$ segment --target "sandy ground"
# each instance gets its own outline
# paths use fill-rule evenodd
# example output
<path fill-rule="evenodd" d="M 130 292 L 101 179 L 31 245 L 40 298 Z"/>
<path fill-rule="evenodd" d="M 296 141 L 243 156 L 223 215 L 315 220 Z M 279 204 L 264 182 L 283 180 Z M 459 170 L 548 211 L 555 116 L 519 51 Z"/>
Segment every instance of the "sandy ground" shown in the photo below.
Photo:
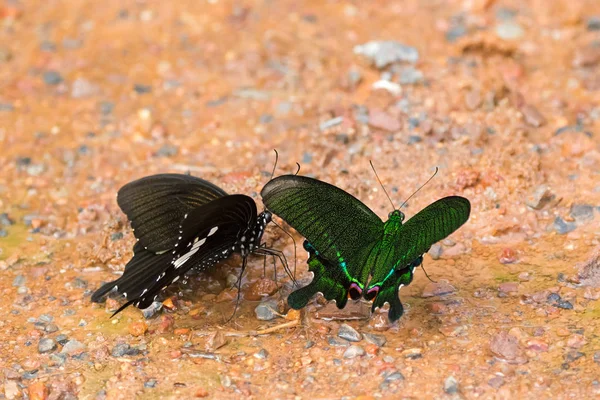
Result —
<path fill-rule="evenodd" d="M 600 395 L 600 335 L 598 278 L 593 268 L 577 273 L 600 243 L 600 2 L 595 0 L 545 1 L 292 1 L 68 1 L 42 2 L 7 0 L 0 3 L 0 338 L 1 398 L 60 399 L 205 398 L 308 399 L 437 398 L 589 398 Z M 276 174 L 293 173 L 299 161 L 302 174 L 328 181 L 357 196 L 384 219 L 391 209 L 367 162 L 373 160 L 396 205 L 403 201 L 439 167 L 439 173 L 404 209 L 408 217 L 440 197 L 455 194 L 469 198 L 473 206 L 470 222 L 425 255 L 424 265 L 434 284 L 418 268 L 414 281 L 399 294 L 408 311 L 395 325 L 388 324 L 385 310 L 369 316 L 369 304 L 352 303 L 342 311 L 317 299 L 299 314 L 284 307 L 291 286 L 279 268 L 276 282 L 282 288 L 263 300 L 255 300 L 258 285 L 272 286 L 273 268 L 269 262 L 263 280 L 263 258 L 253 257 L 243 281 L 242 301 L 233 321 L 224 323 L 234 309 L 240 260 L 236 257 L 171 289 L 148 320 L 133 306 L 111 319 L 116 303 L 91 304 L 90 295 L 100 284 L 116 278 L 131 255 L 133 235 L 114 198 L 119 187 L 134 179 L 159 172 L 188 172 L 214 182 L 230 193 L 248 193 L 263 208 L 258 192 L 269 179 L 276 147 L 281 155 Z M 271 226 L 264 238 L 293 261 L 294 243 Z M 297 277 L 307 283 L 305 251 L 298 251 Z M 367 54 L 369 41 L 392 41 L 390 49 Z"/>

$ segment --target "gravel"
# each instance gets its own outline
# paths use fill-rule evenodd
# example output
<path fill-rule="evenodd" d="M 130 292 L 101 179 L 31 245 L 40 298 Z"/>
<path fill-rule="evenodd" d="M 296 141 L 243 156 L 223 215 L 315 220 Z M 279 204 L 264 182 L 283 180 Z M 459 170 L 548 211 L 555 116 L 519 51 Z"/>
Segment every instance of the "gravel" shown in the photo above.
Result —
<path fill-rule="evenodd" d="M 353 50 L 355 54 L 362 55 L 370 59 L 377 69 L 382 69 L 391 64 L 398 62 L 405 62 L 416 63 L 419 59 L 419 54 L 416 48 L 394 41 L 371 41 L 364 44 L 355 46 Z"/>
<path fill-rule="evenodd" d="M 43 79 L 45 84 L 52 86 L 57 85 L 63 82 L 63 78 L 59 72 L 52 70 L 48 71 L 43 72 Z"/>
<path fill-rule="evenodd" d="M 338 333 L 338 337 L 339 337 L 348 341 L 353 342 L 358 342 L 362 340 L 362 336 L 359 332 L 349 325 L 347 324 L 342 324 L 339 328 Z"/>
<path fill-rule="evenodd" d="M 57 349 L 57 345 L 55 341 L 53 339 L 49 338 L 41 338 L 38 344 L 38 352 L 43 354 L 44 353 L 48 353 L 53 351 Z"/>
<path fill-rule="evenodd" d="M 450 395 L 456 394 L 458 391 L 458 382 L 455 377 L 451 376 L 449 376 L 444 382 L 444 387 L 443 385 L 444 392 Z"/>
<path fill-rule="evenodd" d="M 356 345 L 350 345 L 346 350 L 343 355 L 344 358 L 349 359 L 353 359 L 353 358 L 361 356 L 365 354 L 365 350 L 360 346 Z"/>
<path fill-rule="evenodd" d="M 267 301 L 258 305 L 255 309 L 256 318 L 259 320 L 267 321 L 275 319 L 277 316 L 276 309 L 277 311 L 277 306 L 276 302 L 272 301 Z"/>

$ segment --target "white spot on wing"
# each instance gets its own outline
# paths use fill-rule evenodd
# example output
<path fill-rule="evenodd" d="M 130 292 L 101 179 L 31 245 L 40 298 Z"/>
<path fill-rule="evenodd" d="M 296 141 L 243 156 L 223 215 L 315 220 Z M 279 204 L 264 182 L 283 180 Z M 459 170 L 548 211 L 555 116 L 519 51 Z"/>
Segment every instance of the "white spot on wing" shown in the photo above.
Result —
<path fill-rule="evenodd" d="M 209 232 L 207 236 L 208 238 L 208 236 L 212 236 L 213 234 L 217 232 L 218 228 L 219 227 L 213 227 Z"/>

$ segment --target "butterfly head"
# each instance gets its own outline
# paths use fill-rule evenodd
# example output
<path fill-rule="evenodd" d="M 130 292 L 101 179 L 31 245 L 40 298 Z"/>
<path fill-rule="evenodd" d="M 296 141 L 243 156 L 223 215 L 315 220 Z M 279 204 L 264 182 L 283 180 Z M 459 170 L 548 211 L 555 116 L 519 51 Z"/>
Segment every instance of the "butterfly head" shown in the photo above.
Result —
<path fill-rule="evenodd" d="M 395 210 L 394 210 L 388 214 L 388 219 L 393 220 L 397 220 L 401 223 L 404 221 L 405 217 L 404 213 L 397 209 Z"/>

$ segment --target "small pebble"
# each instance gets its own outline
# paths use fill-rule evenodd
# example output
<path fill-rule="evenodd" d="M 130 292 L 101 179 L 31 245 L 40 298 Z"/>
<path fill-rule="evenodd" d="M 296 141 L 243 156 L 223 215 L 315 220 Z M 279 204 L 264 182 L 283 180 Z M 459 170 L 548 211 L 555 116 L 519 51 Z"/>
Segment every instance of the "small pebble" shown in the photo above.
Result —
<path fill-rule="evenodd" d="M 518 340 L 515 336 L 510 335 L 505 332 L 500 332 L 493 337 L 490 343 L 490 348 L 492 352 L 501 358 L 511 360 L 515 359 L 520 356 L 521 352 L 519 347 Z"/>
<path fill-rule="evenodd" d="M 420 348 L 412 348 L 402 351 L 402 354 L 405 358 L 414 360 L 417 359 L 422 358 L 422 354 L 423 350 Z"/>
<path fill-rule="evenodd" d="M 53 339 L 49 338 L 41 338 L 38 344 L 38 352 L 41 353 L 46 353 L 51 352 L 57 349 L 57 345 Z"/>
<path fill-rule="evenodd" d="M 61 353 L 70 355 L 74 356 L 80 354 L 85 350 L 86 346 L 82 343 L 74 339 L 73 339 L 66 342 L 61 351 Z"/>
<path fill-rule="evenodd" d="M 139 84 L 135 84 L 134 87 L 134 91 L 139 94 L 144 94 L 149 93 L 152 91 L 152 87 L 149 85 Z"/>
<path fill-rule="evenodd" d="M 425 298 L 430 297 L 447 295 L 456 292 L 456 288 L 443 279 L 438 282 L 429 282 L 423 291 L 421 297 Z"/>
<path fill-rule="evenodd" d="M 434 260 L 438 260 L 441 256 L 443 251 L 443 247 L 438 243 L 434 244 L 433 244 L 428 252 L 428 253 L 431 257 Z"/>
<path fill-rule="evenodd" d="M 152 388 L 156 387 L 157 383 L 157 380 L 155 379 L 150 379 L 145 382 L 144 383 L 144 387 L 147 388 Z"/>
<path fill-rule="evenodd" d="M 526 104 L 519 109 L 523 115 L 525 122 L 529 125 L 537 128 L 538 127 L 545 125 L 547 121 L 545 117 L 539 112 L 539 110 L 532 105 Z"/>
<path fill-rule="evenodd" d="M 122 239 L 124 235 L 123 234 L 122 232 L 118 232 L 111 234 L 111 241 L 116 241 Z"/>
<path fill-rule="evenodd" d="M 382 69 L 391 64 L 398 62 L 405 62 L 416 63 L 419 58 L 419 54 L 416 48 L 405 45 L 395 41 L 372 41 L 364 44 L 355 46 L 353 50 L 355 54 L 362 55 L 370 59 L 377 69 Z"/>
<path fill-rule="evenodd" d="M 56 71 L 51 70 L 49 71 L 45 71 L 43 74 L 43 79 L 46 85 L 57 85 L 62 82 L 63 82 L 63 78 L 60 73 Z"/>
<path fill-rule="evenodd" d="M 548 185 L 540 185 L 528 196 L 526 200 L 526 204 L 530 207 L 536 210 L 542 209 L 553 201 L 555 200 L 556 196 L 551 190 Z"/>
<path fill-rule="evenodd" d="M 570 216 L 578 222 L 580 223 L 594 219 L 594 208 L 592 205 L 584 204 L 572 204 L 570 211 Z"/>
<path fill-rule="evenodd" d="M 456 394 L 458 391 L 458 382 L 455 377 L 451 376 L 449 376 L 444 382 L 444 387 L 443 385 L 444 392 L 450 395 Z"/>
<path fill-rule="evenodd" d="M 268 351 L 263 348 L 261 350 L 254 354 L 254 357 L 258 359 L 267 359 L 269 355 Z"/>
<path fill-rule="evenodd" d="M 554 228 L 558 234 L 566 234 L 575 230 L 577 226 L 575 223 L 571 222 L 567 222 L 563 220 L 559 215 L 555 219 L 553 224 Z"/>
<path fill-rule="evenodd" d="M 346 347 L 349 345 L 347 341 L 341 340 L 339 338 L 329 336 L 331 337 L 328 337 L 327 341 L 330 346 L 337 347 Z"/>
<path fill-rule="evenodd" d="M 157 301 L 155 301 L 147 308 L 142 310 L 142 313 L 145 319 L 149 319 L 155 316 L 162 308 L 162 303 Z"/>
<path fill-rule="evenodd" d="M 346 350 L 343 355 L 344 358 L 348 359 L 352 359 L 356 357 L 361 356 L 365 354 L 365 350 L 360 346 L 356 345 L 350 345 Z"/>
<path fill-rule="evenodd" d="M 405 378 L 403 374 L 397 371 L 393 372 L 392 372 L 385 377 L 385 381 L 390 382 L 402 380 L 405 380 Z"/>
<path fill-rule="evenodd" d="M 57 336 L 56 337 L 56 342 L 63 346 L 67 343 L 69 339 L 68 338 L 66 335 L 62 334 L 61 334 Z"/>
<path fill-rule="evenodd" d="M 268 301 L 260 304 L 255 308 L 255 313 L 258 320 L 269 321 L 275 319 L 277 316 L 276 309 L 277 311 L 277 303 L 272 301 Z"/>
<path fill-rule="evenodd" d="M 570 363 L 575 361 L 585 356 L 585 353 L 579 351 L 573 350 L 571 350 L 564 355 L 564 358 L 565 362 Z"/>
<path fill-rule="evenodd" d="M 423 82 L 425 78 L 424 77 L 423 72 L 413 67 L 407 67 L 400 70 L 399 83 L 403 85 L 417 84 Z"/>
<path fill-rule="evenodd" d="M 511 248 L 504 248 L 501 252 L 498 257 L 499 262 L 502 264 L 510 264 L 515 263 L 518 259 L 517 252 Z"/>
<path fill-rule="evenodd" d="M 358 342 L 362 340 L 362 335 L 352 327 L 347 324 L 343 324 L 339 326 L 338 337 L 342 338 L 351 342 Z"/>
<path fill-rule="evenodd" d="M 24 285 L 26 281 L 26 277 L 22 275 L 17 275 L 14 279 L 12 283 L 12 286 L 15 287 L 19 287 Z"/>
<path fill-rule="evenodd" d="M 563 309 L 571 310 L 574 308 L 572 303 L 568 301 L 564 300 L 560 300 L 554 305 L 557 307 Z"/>
<path fill-rule="evenodd" d="M 367 342 L 377 345 L 378 347 L 382 347 L 386 344 L 387 340 L 385 336 L 384 335 L 380 335 L 368 333 L 363 333 L 362 335 Z"/>
<path fill-rule="evenodd" d="M 130 344 L 124 343 L 117 343 L 113 348 L 110 354 L 114 357 L 122 357 L 126 355 L 130 352 L 131 348 Z"/>
<path fill-rule="evenodd" d="M 47 333 L 53 333 L 59 330 L 58 326 L 55 324 L 49 324 L 45 326 L 44 331 Z"/>
<path fill-rule="evenodd" d="M 588 18 L 586 25 L 587 30 L 590 31 L 600 31 L 600 16 L 593 16 Z"/>
<path fill-rule="evenodd" d="M 505 40 L 514 40 L 518 39 L 522 37 L 524 32 L 520 25 L 513 21 L 509 21 L 503 22 L 497 25 L 495 30 L 498 37 Z"/>
<path fill-rule="evenodd" d="M 504 282 L 499 285 L 498 290 L 503 293 L 514 293 L 518 292 L 519 284 L 516 282 Z"/>
<path fill-rule="evenodd" d="M 501 376 L 496 376 L 488 380 L 488 385 L 495 389 L 499 389 L 500 387 L 504 385 L 504 378 Z"/>

